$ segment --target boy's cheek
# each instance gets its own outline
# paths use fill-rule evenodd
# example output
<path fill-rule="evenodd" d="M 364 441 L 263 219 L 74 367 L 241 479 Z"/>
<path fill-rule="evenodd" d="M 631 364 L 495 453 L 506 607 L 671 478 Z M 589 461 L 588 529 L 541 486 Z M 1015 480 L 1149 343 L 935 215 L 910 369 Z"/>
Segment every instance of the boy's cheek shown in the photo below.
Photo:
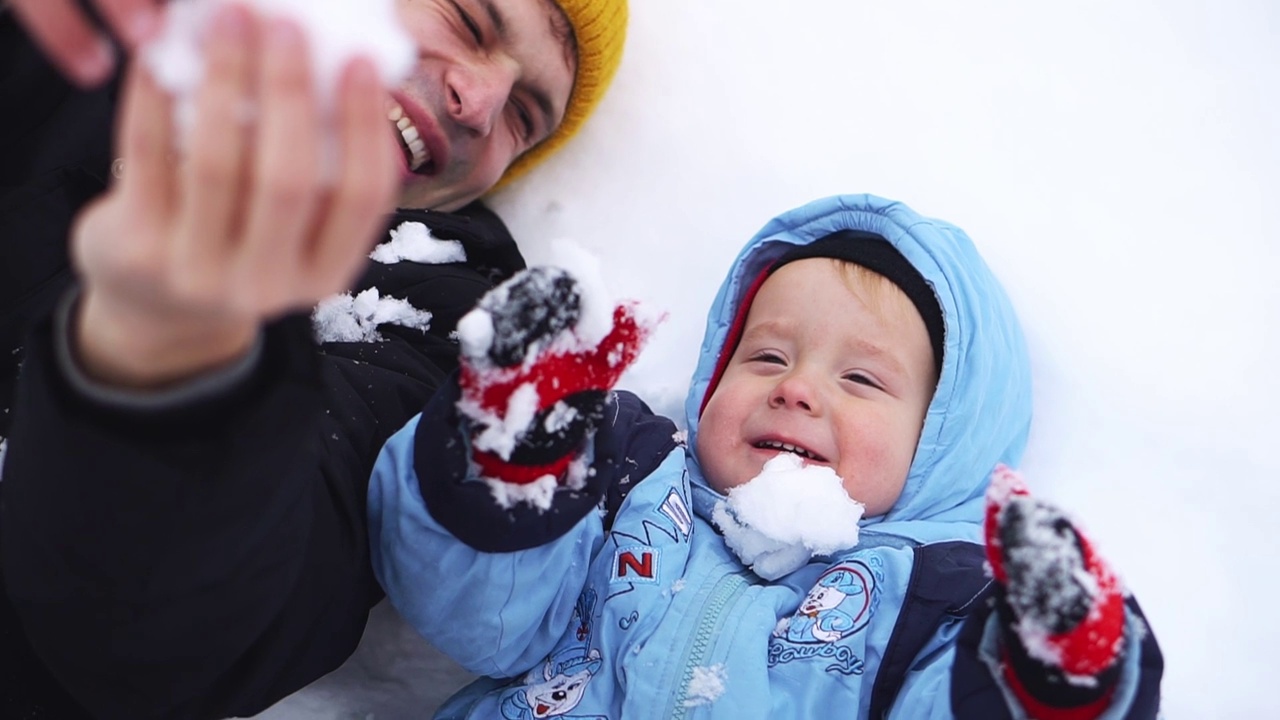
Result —
<path fill-rule="evenodd" d="M 846 493 L 854 500 L 866 506 L 865 517 L 873 517 L 885 514 L 895 505 L 903 491 L 910 468 L 910 456 L 902 457 L 890 447 L 870 448 L 864 446 L 854 463 L 842 463 L 837 472 L 842 479 Z"/>
<path fill-rule="evenodd" d="M 733 470 L 739 464 L 732 461 L 724 450 L 725 442 L 720 429 L 715 423 L 709 424 L 703 422 L 697 437 L 694 453 L 706 481 L 710 487 L 722 493 L 746 480 L 732 478 Z M 704 414 L 704 421 L 708 418 Z"/>

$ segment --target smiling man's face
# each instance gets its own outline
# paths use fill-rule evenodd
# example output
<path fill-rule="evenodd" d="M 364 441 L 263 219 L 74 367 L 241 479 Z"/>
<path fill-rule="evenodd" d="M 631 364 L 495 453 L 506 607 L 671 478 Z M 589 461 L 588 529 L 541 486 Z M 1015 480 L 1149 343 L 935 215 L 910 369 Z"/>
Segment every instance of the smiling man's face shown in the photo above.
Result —
<path fill-rule="evenodd" d="M 741 338 L 700 418 L 695 453 L 709 483 L 721 492 L 754 479 L 767 460 L 785 451 L 803 456 L 806 464 L 830 466 L 840 477 L 849 496 L 865 505 L 867 517 L 884 514 L 894 505 L 904 486 L 935 385 L 933 351 L 923 319 L 903 292 L 881 276 L 826 258 L 813 258 L 794 261 L 777 270 L 761 286 L 748 312 Z"/>
<path fill-rule="evenodd" d="M 576 71 L 575 48 L 570 24 L 552 0 L 397 0 L 399 16 L 417 46 L 418 60 L 410 76 L 393 93 L 388 116 L 400 142 L 404 161 L 400 207 L 456 210 L 491 189 L 515 159 L 551 134 L 560 124 L 572 90 Z"/>

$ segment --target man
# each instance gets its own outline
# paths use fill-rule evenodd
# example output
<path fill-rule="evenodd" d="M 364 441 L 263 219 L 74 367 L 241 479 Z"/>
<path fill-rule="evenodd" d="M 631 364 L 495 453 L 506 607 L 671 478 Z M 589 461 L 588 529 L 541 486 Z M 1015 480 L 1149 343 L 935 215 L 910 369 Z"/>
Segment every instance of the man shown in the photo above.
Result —
<path fill-rule="evenodd" d="M 232 7 L 221 12 L 210 46 L 210 70 L 198 101 L 197 139 L 178 164 L 169 160 L 169 101 L 136 69 L 125 83 L 116 153 L 110 152 L 107 131 L 118 84 L 80 93 L 58 80 L 8 14 L 0 18 L 0 95 L 30 112 L 8 116 L 1 140 L 10 162 L 0 185 L 1 353 L 13 366 L 0 369 L 0 437 L 8 437 L 0 487 L 0 718 L 211 718 L 253 714 L 339 665 L 357 645 L 369 609 L 382 595 L 370 573 L 363 502 L 370 468 L 383 441 L 412 415 L 457 363 L 452 326 L 484 291 L 525 264 L 499 219 L 476 201 L 495 184 L 525 171 L 575 132 L 607 87 L 620 56 L 627 10 L 618 0 L 398 0 L 405 25 L 420 48 L 411 78 L 388 96 L 359 60 L 347 67 L 338 95 L 341 164 L 332 186 L 314 181 L 316 134 L 305 57 L 296 28 Z M 328 342 L 316 351 L 305 316 L 288 315 L 349 284 L 364 268 L 356 286 L 433 313 L 427 331 L 388 323 L 367 328 L 370 342 Z M 463 257 L 443 264 L 366 259 L 384 208 L 399 204 L 390 228 L 421 222 L 435 238 L 458 240 Z M 113 173 L 119 179 L 77 218 L 72 245 L 80 284 L 73 289 L 66 237 L 71 217 L 100 193 Z M 35 28 L 43 8 L 75 6 L 46 0 L 18 0 L 13 7 Z M 259 120 L 249 128 L 227 111 L 242 97 L 257 98 Z M 146 33 L 119 13 L 128 2 L 100 0 L 109 25 Z M 14 390 L 18 357 L 25 373 Z"/>

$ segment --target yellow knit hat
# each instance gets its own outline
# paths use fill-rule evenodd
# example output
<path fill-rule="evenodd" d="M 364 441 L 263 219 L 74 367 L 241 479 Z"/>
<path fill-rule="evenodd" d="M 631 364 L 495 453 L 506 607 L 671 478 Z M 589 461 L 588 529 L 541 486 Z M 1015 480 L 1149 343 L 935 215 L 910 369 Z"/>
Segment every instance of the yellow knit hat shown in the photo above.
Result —
<path fill-rule="evenodd" d="M 554 0 L 569 20 L 576 39 L 578 63 L 574 85 L 561 124 L 551 135 L 517 159 L 506 171 L 495 187 L 500 188 L 521 175 L 555 152 L 577 132 L 599 102 L 610 84 L 622 57 L 628 18 L 627 0 Z"/>

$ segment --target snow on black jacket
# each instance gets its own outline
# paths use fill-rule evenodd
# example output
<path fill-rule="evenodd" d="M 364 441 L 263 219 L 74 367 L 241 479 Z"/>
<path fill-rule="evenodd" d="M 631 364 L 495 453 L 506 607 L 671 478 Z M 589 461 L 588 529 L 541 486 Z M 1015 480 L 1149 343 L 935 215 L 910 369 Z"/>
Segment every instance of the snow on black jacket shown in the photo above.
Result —
<path fill-rule="evenodd" d="M 370 608 L 382 596 L 369 567 L 364 499 L 371 466 L 384 440 L 419 410 L 440 381 L 456 367 L 456 347 L 449 336 L 457 320 L 492 285 L 525 266 L 502 221 L 478 203 L 455 214 L 401 210 L 391 222 L 423 221 L 436 237 L 461 240 L 468 260 L 454 264 L 371 263 L 360 283 L 434 313 L 428 332 L 382 326 L 383 343 L 327 343 L 317 352 L 304 316 L 270 325 L 253 372 L 211 398 L 158 410 L 105 405 L 78 392 L 57 368 L 52 319 L 54 305 L 72 283 L 65 238 L 76 212 L 105 188 L 111 174 L 110 134 L 116 86 L 88 93 L 68 88 L 6 15 L 0 15 L 0 327 L 0 437 L 8 438 L 0 500 L 0 720 L 78 720 L 82 718 L 213 718 L 254 714 L 341 664 L 357 646 Z"/>

